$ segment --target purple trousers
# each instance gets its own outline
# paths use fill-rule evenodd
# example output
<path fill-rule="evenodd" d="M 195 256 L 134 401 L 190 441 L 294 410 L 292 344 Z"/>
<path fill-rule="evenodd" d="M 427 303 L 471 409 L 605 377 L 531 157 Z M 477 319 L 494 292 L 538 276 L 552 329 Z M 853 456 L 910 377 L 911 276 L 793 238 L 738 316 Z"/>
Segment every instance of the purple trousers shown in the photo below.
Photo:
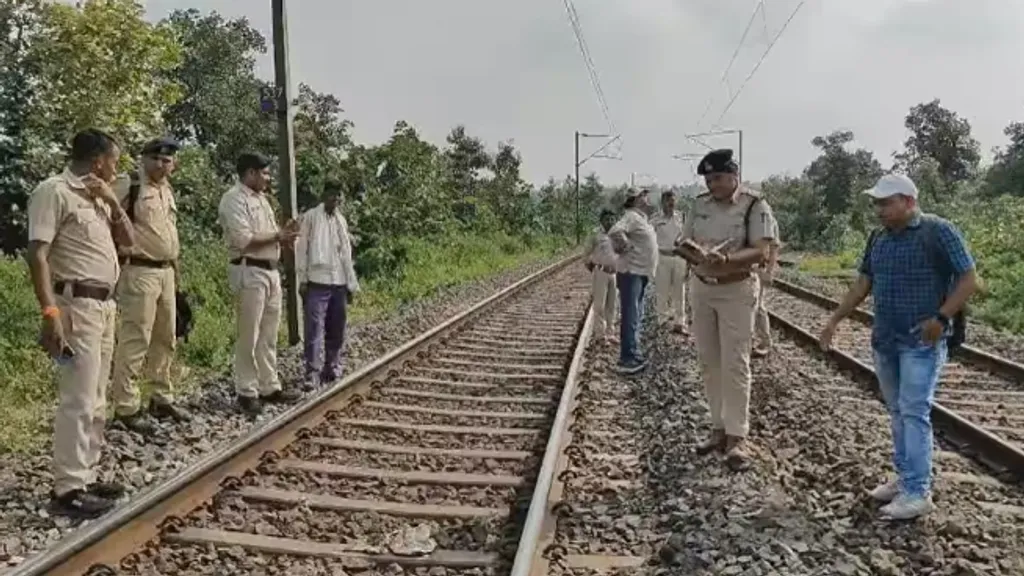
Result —
<path fill-rule="evenodd" d="M 348 290 L 346 286 L 339 286 L 308 283 L 305 299 L 305 324 L 304 359 L 307 376 L 320 375 L 322 380 L 333 380 L 340 377 L 342 372 L 342 349 L 346 332 Z"/>

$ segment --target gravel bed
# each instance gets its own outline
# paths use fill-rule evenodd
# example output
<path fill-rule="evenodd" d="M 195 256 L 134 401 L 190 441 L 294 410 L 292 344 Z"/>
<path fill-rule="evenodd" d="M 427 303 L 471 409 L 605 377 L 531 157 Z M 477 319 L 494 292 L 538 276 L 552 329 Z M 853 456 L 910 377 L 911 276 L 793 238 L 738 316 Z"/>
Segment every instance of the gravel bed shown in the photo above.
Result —
<path fill-rule="evenodd" d="M 506 508 L 516 499 L 517 488 L 508 487 L 447 486 L 416 484 L 405 484 L 396 481 L 356 480 L 327 475 L 298 472 L 279 472 L 261 476 L 248 482 L 252 486 L 313 494 L 322 494 L 351 499 L 455 506 L 459 505 L 495 508 Z"/>
<path fill-rule="evenodd" d="M 107 443 L 100 466 L 102 479 L 126 482 L 132 494 L 167 479 L 204 456 L 285 410 L 287 406 L 272 406 L 255 422 L 237 411 L 230 377 L 223 375 L 211 380 L 183 403 L 193 414 L 193 421 L 183 425 L 161 424 L 157 434 L 149 440 L 111 424 L 108 430 Z M 55 543 L 84 523 L 74 524 L 66 519 L 52 516 L 48 510 L 49 494 L 52 484 L 50 447 L 46 446 L 39 453 L 31 455 L 0 455 L 0 567 L 18 565 L 26 558 Z M 349 325 L 347 350 L 347 372 L 358 368 L 449 317 L 468 308 L 478 301 L 557 260 L 553 259 L 532 263 L 483 280 L 441 290 L 432 297 L 407 304 L 388 317 L 377 321 Z M 278 358 L 283 381 L 293 381 L 301 374 L 300 349 L 281 350 Z"/>
<path fill-rule="evenodd" d="M 505 521 L 500 518 L 486 518 L 470 520 L 428 520 L 418 521 L 370 512 L 336 512 L 302 506 L 284 506 L 246 501 L 239 497 L 223 497 L 208 509 L 197 511 L 184 520 L 183 526 L 228 530 L 329 543 L 340 543 L 357 545 L 370 552 L 385 550 L 389 536 L 411 524 L 428 524 L 431 529 L 431 537 L 436 540 L 439 548 L 478 551 L 493 551 L 501 545 L 500 535 Z"/>
<path fill-rule="evenodd" d="M 459 448 L 493 450 L 516 450 L 529 451 L 539 445 L 543 445 L 546 438 L 542 431 L 534 435 L 510 436 L 487 436 L 476 434 L 455 435 L 415 431 L 374 429 L 360 426 L 350 426 L 336 422 L 337 416 L 329 416 L 326 422 L 314 428 L 314 435 L 350 440 L 436 448 L 451 448 L 456 441 Z"/>
<path fill-rule="evenodd" d="M 1024 487 L 998 483 L 975 463 L 945 451 L 936 460 L 935 513 L 914 523 L 882 522 L 867 492 L 890 475 L 891 444 L 887 422 L 870 414 L 884 414 L 882 407 L 861 385 L 839 372 L 816 350 L 796 346 L 776 331 L 776 348 L 769 358 L 755 361 L 751 408 L 752 467 L 743 473 L 729 471 L 720 455 L 696 456 L 693 449 L 708 433 L 708 419 L 694 350 L 689 339 L 649 329 L 644 341 L 653 344 L 647 371 L 630 379 L 592 371 L 587 378 L 602 380 L 590 390 L 604 390 L 617 384 L 624 393 L 614 394 L 624 415 L 617 421 L 630 428 L 617 442 L 597 443 L 583 431 L 573 439 L 589 441 L 573 458 L 581 472 L 604 473 L 593 466 L 596 451 L 635 454 L 641 468 L 639 493 L 604 494 L 598 499 L 582 490 L 565 489 L 569 512 L 560 519 L 556 539 L 563 548 L 549 548 L 547 554 L 553 561 L 551 574 L 592 574 L 585 570 L 568 571 L 556 562 L 564 549 L 651 552 L 641 574 L 743 575 L 911 575 L 1012 574 L 1024 572 L 1024 526 L 1013 517 L 985 511 L 979 501 L 1024 506 Z M 977 475 L 973 482 L 951 481 L 942 476 L 951 472 Z M 641 517 L 637 527 L 626 521 L 633 516 Z M 591 366 L 602 360 L 593 354 L 587 361 Z"/>
<path fill-rule="evenodd" d="M 395 379 L 390 381 L 389 385 L 418 391 L 471 396 L 507 396 L 511 397 L 520 396 L 532 398 L 554 398 L 561 392 L 561 387 L 553 384 L 548 385 L 519 387 L 519 382 L 512 386 L 493 383 L 485 387 L 464 387 L 442 382 L 424 382 Z M 439 379 L 432 375 L 426 376 L 426 378 Z"/>
<path fill-rule="evenodd" d="M 248 552 L 239 547 L 217 549 L 212 547 L 175 545 L 161 550 L 149 550 L 136 558 L 133 566 L 123 569 L 120 574 L 124 576 L 151 576 L 155 574 L 173 574 L 183 576 L 216 576 L 227 575 L 272 576 L 280 575 L 297 576 L 494 576 L 499 572 L 489 569 L 470 569 L 460 570 L 440 568 L 414 568 L 404 569 L 396 564 L 384 567 L 373 567 L 361 562 L 256 554 Z"/>
<path fill-rule="evenodd" d="M 968 314 L 967 339 L 967 344 L 1007 358 L 1020 363 L 1024 363 L 1024 335 L 1017 334 L 994 328 L 982 322 L 972 319 Z M 789 269 L 782 272 L 780 278 L 829 296 L 837 300 L 841 300 L 852 279 L 830 277 L 822 278 Z M 870 311 L 870 296 L 860 308 Z"/>
<path fill-rule="evenodd" d="M 438 414 L 411 412 L 366 406 L 362 404 L 356 404 L 350 412 L 350 417 L 362 419 L 385 420 L 391 422 L 398 422 L 416 424 L 454 426 L 464 426 L 480 428 L 529 428 L 541 430 L 545 428 L 545 420 L 502 418 Z"/>
<path fill-rule="evenodd" d="M 408 396 L 393 392 L 395 388 L 406 388 L 400 385 L 388 387 L 378 387 L 368 395 L 368 401 L 408 406 L 428 407 L 438 409 L 464 411 L 475 411 L 516 414 L 553 415 L 556 407 L 553 401 L 549 404 L 498 402 L 486 402 L 429 398 L 424 398 L 416 396 Z"/>
<path fill-rule="evenodd" d="M 303 442 L 299 442 L 287 448 L 281 457 L 357 467 L 397 470 L 441 471 L 480 474 L 505 475 L 519 475 L 536 467 L 539 461 L 535 456 L 522 460 L 503 460 L 476 458 L 460 458 L 448 456 L 400 454 L 390 454 L 370 451 L 343 449 Z"/>

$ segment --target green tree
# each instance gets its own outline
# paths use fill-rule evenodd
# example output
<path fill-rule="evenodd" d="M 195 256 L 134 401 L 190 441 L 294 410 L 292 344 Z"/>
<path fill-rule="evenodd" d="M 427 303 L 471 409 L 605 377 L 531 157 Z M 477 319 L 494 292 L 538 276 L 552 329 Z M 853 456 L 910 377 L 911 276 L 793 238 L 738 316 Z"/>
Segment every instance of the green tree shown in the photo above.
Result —
<path fill-rule="evenodd" d="M 175 67 L 164 73 L 166 79 L 183 87 L 183 98 L 164 109 L 163 116 L 172 132 L 181 140 L 195 143 L 208 150 L 216 174 L 225 181 L 233 178 L 235 161 L 242 151 L 255 151 L 270 155 L 274 154 L 276 128 L 273 115 L 261 112 L 260 94 L 270 86 L 256 75 L 256 57 L 266 52 L 267 44 L 261 33 L 250 26 L 246 18 L 227 20 L 215 12 L 205 15 L 194 9 L 174 11 L 164 22 L 182 48 L 184 56 Z"/>
<path fill-rule="evenodd" d="M 819 136 L 812 139 L 812 144 L 822 152 L 805 170 L 804 175 L 812 185 L 816 194 L 820 199 L 822 206 L 814 211 L 824 210 L 824 216 L 813 230 L 814 234 L 822 232 L 830 219 L 835 216 L 852 212 L 851 217 L 852 224 L 860 230 L 864 229 L 865 204 L 860 192 L 870 187 L 882 175 L 882 167 L 869 150 L 858 149 L 851 152 L 846 148 L 855 139 L 851 131 L 836 131 L 824 136 Z"/>
<path fill-rule="evenodd" d="M 992 196 L 1007 194 L 1014 196 L 1024 196 L 1024 122 L 1015 122 L 1004 128 L 1004 134 L 1011 140 L 1009 145 L 996 151 L 993 164 L 988 171 L 985 177 L 984 190 L 987 195 Z"/>
<path fill-rule="evenodd" d="M 39 73 L 38 57 L 29 48 L 40 32 L 40 3 L 36 1 L 12 0 L 0 0 L 0 36 L 7 41 L 0 43 L 0 62 L 5 63 L 0 69 L 0 225 L 3 231 L 0 235 L 0 251 L 11 254 L 25 246 L 26 213 L 28 193 L 42 176 L 35 168 L 30 158 L 34 148 L 30 123 L 32 110 L 36 100 L 36 86 Z"/>
<path fill-rule="evenodd" d="M 941 105 L 940 99 L 912 107 L 905 119 L 905 127 L 911 132 L 904 144 L 904 151 L 896 155 L 896 166 L 911 172 L 926 158 L 932 158 L 937 164 L 937 169 L 943 183 L 942 189 L 935 191 L 942 195 L 935 200 L 946 199 L 954 194 L 957 184 L 968 181 L 977 174 L 980 160 L 980 145 L 972 136 L 969 121 Z"/>

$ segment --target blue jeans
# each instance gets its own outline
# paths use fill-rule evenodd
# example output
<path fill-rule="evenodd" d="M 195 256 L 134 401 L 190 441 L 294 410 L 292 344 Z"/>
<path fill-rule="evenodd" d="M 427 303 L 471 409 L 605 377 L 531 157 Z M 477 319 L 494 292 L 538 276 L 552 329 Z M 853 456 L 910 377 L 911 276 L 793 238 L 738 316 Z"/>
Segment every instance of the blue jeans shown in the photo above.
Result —
<path fill-rule="evenodd" d="M 639 336 L 644 312 L 643 305 L 643 298 L 648 281 L 648 277 L 629 273 L 619 273 L 615 276 L 620 299 L 620 363 L 626 365 L 642 363 L 643 359 L 639 349 Z"/>
<path fill-rule="evenodd" d="M 893 443 L 893 464 L 898 474 L 901 492 L 911 497 L 921 497 L 929 492 L 931 484 L 933 436 L 930 415 L 941 370 L 947 360 L 947 347 L 944 339 L 932 346 L 922 344 L 917 346 L 897 345 L 885 351 L 874 348 L 874 365 L 883 397 L 890 415 Z"/>

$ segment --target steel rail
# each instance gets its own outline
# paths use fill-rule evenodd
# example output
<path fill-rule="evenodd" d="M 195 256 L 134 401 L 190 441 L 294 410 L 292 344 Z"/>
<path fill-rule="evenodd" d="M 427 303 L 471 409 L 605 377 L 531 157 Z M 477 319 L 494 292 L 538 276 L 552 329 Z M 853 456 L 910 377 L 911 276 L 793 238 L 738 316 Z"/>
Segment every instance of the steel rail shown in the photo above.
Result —
<path fill-rule="evenodd" d="M 953 355 L 975 364 L 981 365 L 988 369 L 1005 377 L 1016 380 L 1024 380 L 1024 365 L 1005 358 L 984 351 L 964 343 Z M 838 301 L 790 282 L 774 279 L 773 286 L 795 297 L 810 301 L 830 310 L 836 309 L 839 305 Z M 874 318 L 872 313 L 858 308 L 851 314 L 851 318 L 867 324 L 872 324 Z"/>
<path fill-rule="evenodd" d="M 541 537 L 551 515 L 549 495 L 558 469 L 559 460 L 565 447 L 564 443 L 572 412 L 572 408 L 578 388 L 579 374 L 593 327 L 593 318 L 592 307 L 588 307 L 586 319 L 581 329 L 561 394 L 558 406 L 535 485 L 527 515 L 521 534 L 511 570 L 511 576 L 530 576 Z"/>
<path fill-rule="evenodd" d="M 394 366 L 410 359 L 430 345 L 522 290 L 556 273 L 579 259 L 583 255 L 576 253 L 514 283 L 407 342 L 240 438 L 188 467 L 179 474 L 148 490 L 88 527 L 75 533 L 52 548 L 30 558 L 8 576 L 35 576 L 85 573 L 92 565 L 116 563 L 160 533 L 159 524 L 168 518 L 192 510 L 215 493 L 221 481 L 255 465 L 265 453 L 288 444 L 305 424 L 325 415 L 337 401 L 348 399 L 344 394 L 359 385 L 368 385 Z"/>
<path fill-rule="evenodd" d="M 1020 479 L 1024 479 L 1024 451 L 982 428 L 966 420 L 938 402 L 934 402 L 931 415 L 937 427 L 945 433 L 946 438 L 967 454 L 971 454 L 997 473 L 1010 472 Z M 850 371 L 866 380 L 874 393 L 880 398 L 881 394 L 874 369 L 858 359 L 833 347 L 825 354 L 842 368 Z M 789 319 L 769 310 L 770 319 L 799 342 L 811 346 L 818 346 L 818 337 Z M 773 285 L 790 294 L 828 307 L 828 303 L 838 307 L 837 302 L 822 295 L 776 279 Z M 862 309 L 853 314 L 856 319 L 869 322 L 874 317 Z"/>

